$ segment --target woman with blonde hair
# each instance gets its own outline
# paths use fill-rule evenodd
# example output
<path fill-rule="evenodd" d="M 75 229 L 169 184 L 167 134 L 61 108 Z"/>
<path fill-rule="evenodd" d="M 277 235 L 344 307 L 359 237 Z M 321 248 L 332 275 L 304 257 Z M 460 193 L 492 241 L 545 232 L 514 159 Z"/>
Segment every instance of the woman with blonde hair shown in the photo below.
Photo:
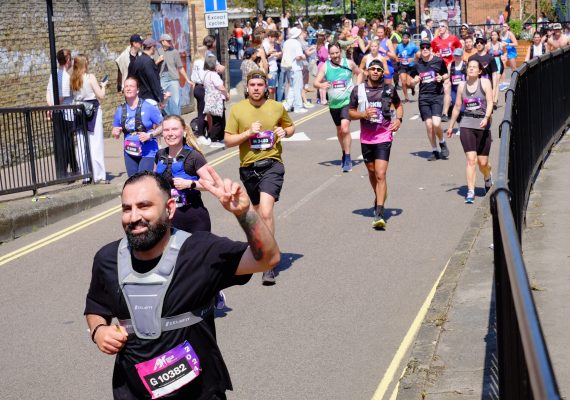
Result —
<path fill-rule="evenodd" d="M 194 83 L 194 89 L 193 93 L 197 104 L 197 133 L 199 142 L 204 145 L 208 145 L 212 142 L 205 135 L 205 114 L 204 116 L 205 97 L 204 78 L 206 73 L 204 69 L 204 62 L 207 50 L 206 46 L 198 46 L 197 51 L 194 58 L 190 80 Z"/>
<path fill-rule="evenodd" d="M 163 129 L 162 134 L 167 147 L 158 151 L 155 158 L 156 167 L 155 172 L 164 176 L 171 184 L 171 197 L 175 199 L 177 208 L 172 219 L 173 227 L 192 233 L 200 231 L 211 232 L 211 222 L 209 214 L 202 200 L 200 191 L 205 189 L 201 185 L 200 180 L 214 181 L 208 170 L 208 164 L 191 129 L 185 122 L 183 118 L 177 115 L 169 115 L 163 121 L 162 125 Z M 225 307 L 225 295 L 220 291 L 216 297 L 216 306 L 219 310 Z"/>
<path fill-rule="evenodd" d="M 88 71 L 89 62 L 86 54 L 79 54 L 74 58 L 73 69 L 70 80 L 70 85 L 75 103 L 80 102 L 89 103 L 93 105 L 93 116 L 87 119 L 87 131 L 91 161 L 93 168 L 93 181 L 96 183 L 110 183 L 106 178 L 106 172 L 104 158 L 103 112 L 99 102 L 103 100 L 105 96 L 105 91 L 108 80 L 98 83 L 95 76 Z M 77 152 L 77 158 L 79 161 L 81 173 L 84 174 L 88 169 L 87 159 L 84 152 L 85 147 L 83 135 L 78 135 Z M 82 183 L 89 183 L 90 179 L 86 179 Z"/>

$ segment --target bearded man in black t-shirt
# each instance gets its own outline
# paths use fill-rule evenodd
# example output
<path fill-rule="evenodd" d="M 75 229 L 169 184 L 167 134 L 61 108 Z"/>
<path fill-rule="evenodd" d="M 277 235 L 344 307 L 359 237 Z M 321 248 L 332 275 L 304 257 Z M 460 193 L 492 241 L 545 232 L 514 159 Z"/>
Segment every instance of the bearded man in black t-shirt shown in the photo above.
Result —
<path fill-rule="evenodd" d="M 218 291 L 233 285 L 242 285 L 248 282 L 252 274 L 273 268 L 280 260 L 279 248 L 271 232 L 251 206 L 246 193 L 239 184 L 221 179 L 211 167 L 207 166 L 214 182 L 200 180 L 201 185 L 218 198 L 225 209 L 235 215 L 247 236 L 249 244 L 219 237 L 207 232 L 196 232 L 192 235 L 171 229 L 171 222 L 176 210 L 175 200 L 170 197 L 170 184 L 162 176 L 146 171 L 134 175 L 125 182 L 122 194 L 122 222 L 127 239 L 110 243 L 99 250 L 94 259 L 91 282 L 86 301 L 85 314 L 93 341 L 103 353 L 116 356 L 113 377 L 113 399 L 144 399 L 157 398 L 169 394 L 168 399 L 197 399 L 204 400 L 225 399 L 225 391 L 232 389 L 230 377 L 216 342 L 213 311 L 213 298 Z M 153 285 L 163 285 L 168 280 L 162 302 L 139 299 L 158 297 L 146 291 Z M 118 325 L 110 325 L 113 318 L 118 318 Z"/>

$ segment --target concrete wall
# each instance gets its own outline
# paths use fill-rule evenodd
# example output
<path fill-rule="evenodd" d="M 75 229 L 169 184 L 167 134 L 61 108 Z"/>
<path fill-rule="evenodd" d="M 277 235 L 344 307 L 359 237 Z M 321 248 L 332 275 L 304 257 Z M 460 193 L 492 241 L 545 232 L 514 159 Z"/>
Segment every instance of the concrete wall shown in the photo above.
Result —
<path fill-rule="evenodd" d="M 117 67 L 113 60 L 129 45 L 130 34 L 137 33 L 144 37 L 151 36 L 151 13 L 149 0 L 53 0 L 56 49 L 69 48 L 73 55 L 84 52 L 90 59 L 90 71 L 100 79 L 106 74 L 111 78 L 107 90 L 107 96 L 103 103 L 105 126 L 105 132 L 109 134 L 114 109 L 124 99 L 116 90 Z M 46 88 L 50 73 L 50 58 L 47 19 L 47 9 L 45 0 L 33 0 L 24 2 L 17 0 L 2 0 L 2 13 L 0 13 L 0 86 L 3 90 L 0 99 L 0 107 L 15 107 L 31 105 L 46 105 L 45 98 Z"/>

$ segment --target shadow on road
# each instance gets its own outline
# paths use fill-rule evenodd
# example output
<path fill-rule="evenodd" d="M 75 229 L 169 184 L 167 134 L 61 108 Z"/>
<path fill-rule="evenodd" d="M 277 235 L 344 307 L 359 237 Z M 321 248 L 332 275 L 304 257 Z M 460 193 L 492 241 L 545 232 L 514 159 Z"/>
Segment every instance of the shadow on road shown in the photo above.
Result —
<path fill-rule="evenodd" d="M 456 191 L 458 196 L 462 197 L 466 197 L 468 189 L 466 185 L 462 185 L 464 186 L 450 188 L 445 191 L 448 192 Z M 486 193 L 484 188 L 475 188 L 475 195 L 478 197 L 483 197 L 487 194 Z"/>
<path fill-rule="evenodd" d="M 339 168 L 341 167 L 341 161 L 342 160 L 338 159 L 336 160 L 324 161 L 317 163 L 320 165 L 327 167 L 335 166 Z M 363 163 L 363 160 L 354 160 L 353 158 L 352 162 L 353 166 L 353 169 Z"/>
<path fill-rule="evenodd" d="M 432 152 L 430 151 L 418 151 L 416 152 L 411 152 L 410 154 L 417 157 L 422 158 L 427 160 L 432 154 Z M 441 160 L 437 160 L 440 161 L 446 161 L 449 159 L 442 158 Z"/>
<path fill-rule="evenodd" d="M 276 275 L 276 276 L 280 274 L 279 273 L 288 269 L 293 265 L 293 263 L 304 256 L 303 254 L 291 253 L 281 253 L 281 258 L 280 262 L 275 269 Z"/>
<path fill-rule="evenodd" d="M 221 310 L 217 309 L 214 310 L 214 318 L 222 318 L 226 317 L 229 312 L 233 311 L 233 309 L 226 306 L 223 306 L 225 307 Z"/>
<path fill-rule="evenodd" d="M 403 213 L 403 210 L 398 208 L 385 208 L 384 211 L 384 220 L 387 221 L 391 218 L 397 216 L 398 216 Z M 353 210 L 353 214 L 362 215 L 360 216 L 367 217 L 373 217 L 374 215 L 374 210 L 371 206 L 370 208 L 359 209 Z"/>

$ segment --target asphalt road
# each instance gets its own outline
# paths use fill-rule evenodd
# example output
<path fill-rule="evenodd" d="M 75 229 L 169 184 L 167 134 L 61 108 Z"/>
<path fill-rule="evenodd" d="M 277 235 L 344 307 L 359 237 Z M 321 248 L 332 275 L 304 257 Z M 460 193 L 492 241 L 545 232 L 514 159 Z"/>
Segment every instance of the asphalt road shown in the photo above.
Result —
<path fill-rule="evenodd" d="M 387 202 L 388 226 L 385 232 L 371 230 L 373 196 L 364 166 L 358 160 L 351 173 L 340 172 L 340 150 L 328 111 L 300 125 L 295 138 L 283 145 L 286 174 L 282 197 L 276 207 L 276 235 L 283 254 L 277 285 L 263 288 L 260 276 L 254 276 L 247 286 L 227 289 L 227 307 L 217 318 L 217 337 L 233 380 L 234 391 L 227 394 L 230 400 L 313 399 L 371 399 L 432 286 L 452 253 L 476 208 L 462 203 L 465 195 L 464 158 L 458 136 L 449 140 L 451 159 L 427 163 L 430 150 L 421 121 L 417 116 L 417 103 L 406 104 L 404 124 L 395 137 L 388 173 L 389 197 Z M 122 236 L 118 212 L 88 224 L 90 218 L 120 204 L 118 199 L 1 246 L 0 257 L 53 234 L 54 238 L 41 248 L 34 247 L 15 260 L 0 265 L 0 313 L 5 321 L 0 327 L 0 399 L 111 399 L 112 358 L 99 352 L 89 338 L 82 313 L 91 270 L 92 256 L 101 246 Z M 204 195 L 215 233 L 238 240 L 245 240 L 238 223 L 208 195 Z M 222 162 L 216 160 L 231 153 L 232 148 L 211 158 L 221 176 L 238 179 L 238 157 L 230 156 Z M 389 398 L 404 365 L 397 363 L 396 378 L 374 398 Z M 353 160 L 360 155 L 359 141 L 353 141 Z M 498 138 L 495 134 L 492 160 L 496 160 Z M 479 174 L 477 195 L 482 195 L 483 180 Z M 69 234 L 63 237 L 61 231 L 77 224 Z M 358 131 L 358 123 L 353 122 L 350 130 Z"/>

